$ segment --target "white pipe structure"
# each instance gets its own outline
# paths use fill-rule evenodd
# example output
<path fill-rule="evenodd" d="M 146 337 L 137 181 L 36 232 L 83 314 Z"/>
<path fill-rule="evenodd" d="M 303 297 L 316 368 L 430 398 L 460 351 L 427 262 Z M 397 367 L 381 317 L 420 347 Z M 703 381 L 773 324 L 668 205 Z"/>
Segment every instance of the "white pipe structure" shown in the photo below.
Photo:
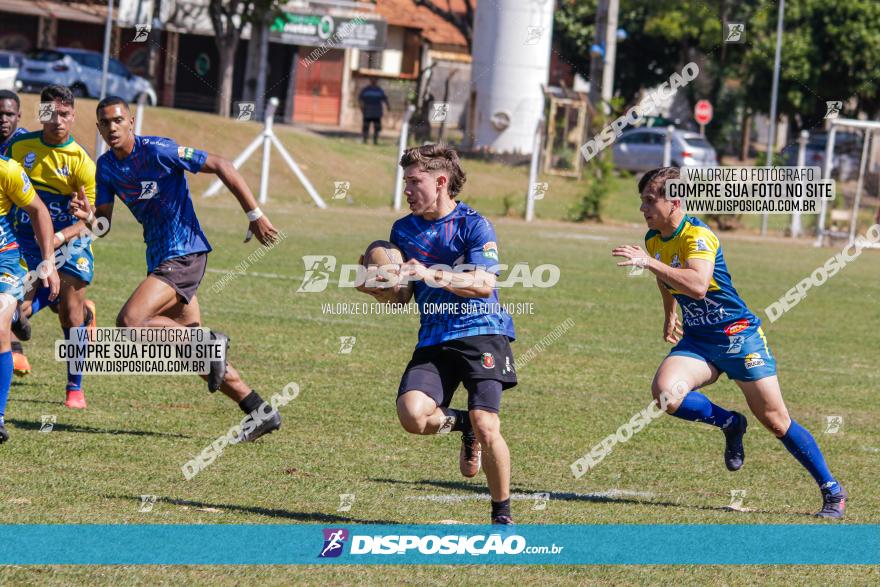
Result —
<path fill-rule="evenodd" d="M 860 164 L 859 173 L 853 207 L 853 211 L 850 223 L 849 236 L 849 242 L 855 241 L 855 235 L 857 224 L 858 214 L 864 182 L 864 178 L 869 150 L 869 143 L 873 140 L 874 134 L 865 129 L 863 139 L 863 146 Z"/>
<path fill-rule="evenodd" d="M 535 133 L 531 158 L 528 189 L 526 201 L 525 221 L 530 222 L 534 220 L 534 204 L 536 192 L 536 188 L 541 150 L 541 145 L 543 133 L 544 120 L 542 116 L 538 121 Z"/>
<path fill-rule="evenodd" d="M 392 206 L 395 211 L 399 211 L 401 208 L 403 187 L 403 169 L 399 164 L 407 146 L 409 130 L 409 122 L 411 117 L 415 110 L 415 105 L 408 105 L 403 117 L 399 141 L 398 156 L 396 162 L 396 170 L 394 194 L 392 202 Z"/>
<path fill-rule="evenodd" d="M 824 179 L 831 179 L 833 148 L 837 130 L 833 120 L 827 138 L 825 156 L 822 177 Z M 827 201 L 823 198 L 820 204 L 820 214 L 817 227 L 817 239 L 815 246 L 821 246 L 825 235 L 825 219 L 827 207 Z"/>
<path fill-rule="evenodd" d="M 141 135 L 142 133 L 143 118 L 146 105 L 148 101 L 147 93 L 143 92 L 138 96 L 134 133 L 136 135 Z"/>
<path fill-rule="evenodd" d="M 797 167 L 804 167 L 806 158 L 806 147 L 809 135 L 808 131 L 802 130 L 799 136 L 798 143 Z M 798 238 L 801 231 L 801 216 L 800 211 L 796 211 L 792 214 L 791 223 L 791 238 Z"/>
<path fill-rule="evenodd" d="M 272 131 L 274 114 L 279 104 L 279 100 L 273 96 L 268 102 L 265 113 L 264 129 L 262 133 L 251 142 L 240 155 L 233 160 L 233 165 L 237 170 L 254 152 L 259 146 L 263 145 L 263 155 L 261 171 L 259 204 L 265 204 L 268 198 L 268 182 L 270 170 L 269 166 L 271 149 L 269 145 L 274 145 L 285 162 L 291 170 L 297 177 L 317 206 L 322 209 L 326 209 L 327 205 L 295 161 Z M 203 197 L 211 197 L 217 194 L 223 185 L 222 180 L 216 179 L 203 194 Z"/>
<path fill-rule="evenodd" d="M 671 166 L 671 154 L 672 138 L 675 128 L 673 125 L 669 125 L 666 130 L 664 142 L 663 161 L 663 167 L 667 167 Z"/>
<path fill-rule="evenodd" d="M 874 139 L 875 133 L 880 132 L 880 122 L 851 119 L 831 119 L 826 146 L 822 179 L 830 179 L 832 174 L 834 146 L 838 128 L 860 129 L 864 131 L 863 146 L 859 169 L 859 175 L 849 229 L 849 241 L 853 242 L 857 226 L 858 214 L 863 186 L 869 148 L 868 142 Z M 825 236 L 828 236 L 830 231 L 826 230 L 827 199 L 822 198 L 820 205 L 820 211 L 817 228 L 817 235 L 814 247 L 822 246 Z M 874 248 L 878 245 L 874 245 L 869 248 Z"/>

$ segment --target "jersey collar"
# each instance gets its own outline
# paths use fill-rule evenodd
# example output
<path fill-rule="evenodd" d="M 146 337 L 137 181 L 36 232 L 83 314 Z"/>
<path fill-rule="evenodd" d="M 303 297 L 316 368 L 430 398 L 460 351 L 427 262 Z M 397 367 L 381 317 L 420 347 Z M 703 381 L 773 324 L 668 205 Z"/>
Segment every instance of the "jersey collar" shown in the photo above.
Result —
<path fill-rule="evenodd" d="M 63 147 L 68 145 L 74 142 L 74 138 L 72 134 L 69 133 L 68 140 L 62 143 L 58 144 L 48 144 L 43 138 L 43 134 L 41 130 L 40 132 L 39 138 L 41 143 L 45 146 L 53 148 Z"/>
<path fill-rule="evenodd" d="M 688 215 L 685 214 L 682 219 L 678 226 L 674 232 L 670 237 L 666 238 L 661 235 L 660 237 L 662 242 L 668 242 L 678 236 L 683 229 L 684 226 L 689 219 Z"/>

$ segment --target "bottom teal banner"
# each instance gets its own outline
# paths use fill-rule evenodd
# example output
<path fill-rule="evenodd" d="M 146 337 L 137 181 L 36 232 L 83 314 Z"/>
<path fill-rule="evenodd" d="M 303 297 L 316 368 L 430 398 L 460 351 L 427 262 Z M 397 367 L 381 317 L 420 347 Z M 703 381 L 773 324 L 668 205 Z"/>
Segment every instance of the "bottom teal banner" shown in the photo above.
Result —
<path fill-rule="evenodd" d="M 0 564 L 31 565 L 62 564 L 114 565 L 121 564 L 201 565 L 381 564 L 715 564 L 880 565 L 880 525 L 815 525 L 527 525 L 505 526 L 444 525 L 0 525 Z"/>

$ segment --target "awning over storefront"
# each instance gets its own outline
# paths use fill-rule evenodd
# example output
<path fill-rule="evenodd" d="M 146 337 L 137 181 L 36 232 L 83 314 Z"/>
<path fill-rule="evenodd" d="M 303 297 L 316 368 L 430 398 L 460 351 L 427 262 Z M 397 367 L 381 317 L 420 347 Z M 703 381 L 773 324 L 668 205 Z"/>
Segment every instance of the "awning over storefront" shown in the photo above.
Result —
<path fill-rule="evenodd" d="M 3 0 L 0 4 L 0 11 L 5 12 L 72 21 L 101 24 L 106 20 L 106 5 L 69 2 L 57 2 L 46 0 Z"/>

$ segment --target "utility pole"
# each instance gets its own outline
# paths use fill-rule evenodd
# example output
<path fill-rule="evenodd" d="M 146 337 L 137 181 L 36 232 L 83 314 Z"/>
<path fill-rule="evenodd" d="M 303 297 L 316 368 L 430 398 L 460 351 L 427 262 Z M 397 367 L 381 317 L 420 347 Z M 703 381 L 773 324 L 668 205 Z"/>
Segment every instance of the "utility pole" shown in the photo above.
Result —
<path fill-rule="evenodd" d="M 780 69 L 785 0 L 780 0 L 779 3 L 777 27 L 777 33 L 771 96 L 770 126 L 768 136 L 766 159 L 767 168 L 771 166 L 775 149 L 777 108 L 778 102 L 778 93 Z M 768 226 L 768 214 L 764 213 L 762 217 L 760 235 L 766 235 Z"/>
<path fill-rule="evenodd" d="M 619 4 L 619 0 L 599 0 L 597 7 L 597 16 L 593 47 L 591 51 L 590 80 L 590 102 L 596 108 L 600 103 L 604 103 L 603 112 L 609 112 L 609 104 L 613 94 L 614 71 L 615 67 Z"/>

